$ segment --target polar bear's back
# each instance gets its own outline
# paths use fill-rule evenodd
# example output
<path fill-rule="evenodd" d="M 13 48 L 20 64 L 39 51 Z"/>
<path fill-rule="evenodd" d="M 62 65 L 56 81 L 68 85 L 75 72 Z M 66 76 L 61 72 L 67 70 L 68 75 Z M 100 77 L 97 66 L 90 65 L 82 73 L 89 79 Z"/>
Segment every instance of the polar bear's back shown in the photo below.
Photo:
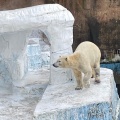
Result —
<path fill-rule="evenodd" d="M 96 62 L 99 62 L 101 57 L 101 53 L 99 48 L 93 43 L 88 41 L 84 41 L 86 42 L 83 42 L 80 44 L 78 46 L 75 51 L 75 52 L 79 52 L 84 55 L 83 58 L 83 60 L 85 56 L 85 59 L 88 59 L 92 65 L 93 64 Z"/>

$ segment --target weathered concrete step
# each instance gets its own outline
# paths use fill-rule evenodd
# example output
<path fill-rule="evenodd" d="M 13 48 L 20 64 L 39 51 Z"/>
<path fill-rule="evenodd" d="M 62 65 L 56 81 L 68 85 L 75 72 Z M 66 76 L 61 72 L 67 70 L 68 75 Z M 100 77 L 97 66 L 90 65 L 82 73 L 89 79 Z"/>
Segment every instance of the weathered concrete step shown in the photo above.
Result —
<path fill-rule="evenodd" d="M 115 84 L 112 70 L 101 68 L 101 82 L 100 84 L 96 84 L 94 83 L 94 79 L 91 79 L 91 86 L 90 88 L 76 91 L 75 88 L 75 82 L 70 82 L 65 84 L 59 85 L 52 85 L 48 86 L 40 102 L 38 103 L 34 112 L 34 120 L 114 120 L 116 115 L 116 109 L 118 102 L 118 95 L 116 91 L 116 88 Z"/>

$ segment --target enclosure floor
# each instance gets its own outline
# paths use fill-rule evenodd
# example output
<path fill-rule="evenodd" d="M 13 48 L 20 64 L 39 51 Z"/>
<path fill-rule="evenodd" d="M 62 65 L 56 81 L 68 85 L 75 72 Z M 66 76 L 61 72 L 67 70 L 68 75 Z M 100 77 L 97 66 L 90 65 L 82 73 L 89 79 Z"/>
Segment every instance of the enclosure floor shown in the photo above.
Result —
<path fill-rule="evenodd" d="M 40 77 L 39 81 L 33 80 L 33 82 L 28 82 L 29 78 L 35 78 L 34 77 L 38 78 L 38 71 L 37 74 L 30 74 L 30 73 L 26 76 L 26 80 L 29 84 L 24 87 L 19 88 L 17 87 L 13 87 L 13 85 L 11 90 L 11 88 L 6 90 L 6 87 L 0 88 L 0 120 L 33 120 L 33 114 L 36 106 L 38 102 L 41 99 L 44 92 L 48 84 L 49 71 L 44 70 L 40 71 L 39 72 L 39 77 Z M 45 78 L 46 75 L 46 80 Z M 31 80 L 33 79 L 29 79 Z"/>

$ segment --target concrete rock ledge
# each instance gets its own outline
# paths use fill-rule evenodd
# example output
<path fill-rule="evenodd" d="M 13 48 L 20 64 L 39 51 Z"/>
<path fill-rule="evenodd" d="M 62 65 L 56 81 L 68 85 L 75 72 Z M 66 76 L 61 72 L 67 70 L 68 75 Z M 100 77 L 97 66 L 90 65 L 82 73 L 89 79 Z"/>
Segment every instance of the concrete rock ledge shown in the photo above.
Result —
<path fill-rule="evenodd" d="M 48 86 L 43 96 L 41 101 L 38 103 L 34 112 L 34 120 L 115 120 L 116 116 L 116 110 L 118 103 L 119 100 L 118 95 L 116 89 L 117 91 L 115 84 L 112 70 L 101 68 L 101 83 L 99 84 L 94 84 L 94 79 L 91 79 L 91 87 L 87 89 L 84 89 L 79 91 L 75 91 L 75 82 L 70 82 L 65 84 L 57 85 L 52 85 Z"/>

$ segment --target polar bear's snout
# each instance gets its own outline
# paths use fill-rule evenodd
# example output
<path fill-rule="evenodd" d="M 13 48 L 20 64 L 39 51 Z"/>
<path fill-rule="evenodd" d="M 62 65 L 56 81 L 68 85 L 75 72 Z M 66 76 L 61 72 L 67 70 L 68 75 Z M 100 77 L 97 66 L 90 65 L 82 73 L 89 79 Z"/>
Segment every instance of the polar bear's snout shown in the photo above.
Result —
<path fill-rule="evenodd" d="M 60 66 L 56 63 L 54 63 L 53 65 L 54 67 L 58 67 Z"/>

